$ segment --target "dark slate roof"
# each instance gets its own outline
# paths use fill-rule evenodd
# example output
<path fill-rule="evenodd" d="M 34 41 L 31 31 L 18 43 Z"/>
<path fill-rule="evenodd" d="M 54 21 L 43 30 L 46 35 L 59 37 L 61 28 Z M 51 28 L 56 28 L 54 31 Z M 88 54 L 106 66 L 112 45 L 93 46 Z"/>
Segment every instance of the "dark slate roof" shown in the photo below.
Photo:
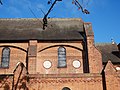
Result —
<path fill-rule="evenodd" d="M 43 30 L 42 27 L 43 27 L 42 24 L 42 19 L 0 19 L 0 40 L 27 40 L 31 39 L 44 40 L 82 40 L 83 38 L 81 34 L 82 31 L 83 33 L 83 22 L 82 20 L 77 18 L 78 19 L 59 19 L 55 18 L 57 19 L 49 19 L 48 22 L 48 26 L 46 30 Z"/>
<path fill-rule="evenodd" d="M 96 44 L 97 49 L 101 52 L 102 56 L 102 59 L 104 64 L 107 63 L 108 60 L 112 60 L 110 61 L 114 64 L 120 64 L 120 52 L 118 48 L 117 44 L 105 43 L 101 43 L 103 44 Z"/>

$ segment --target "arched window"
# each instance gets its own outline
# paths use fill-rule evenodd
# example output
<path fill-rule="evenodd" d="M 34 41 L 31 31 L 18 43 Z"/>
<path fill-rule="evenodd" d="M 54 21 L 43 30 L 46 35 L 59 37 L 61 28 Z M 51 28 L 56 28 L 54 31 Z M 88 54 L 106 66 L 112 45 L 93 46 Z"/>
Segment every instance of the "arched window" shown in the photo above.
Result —
<path fill-rule="evenodd" d="M 65 87 L 61 90 L 72 90 L 70 88 L 66 87 Z"/>
<path fill-rule="evenodd" d="M 3 47 L 2 54 L 1 67 L 5 68 L 9 67 L 10 54 L 10 48 L 6 47 L 4 49 Z"/>
<path fill-rule="evenodd" d="M 66 49 L 63 47 L 59 47 L 58 50 L 58 67 L 66 67 L 67 66 L 66 61 Z"/>

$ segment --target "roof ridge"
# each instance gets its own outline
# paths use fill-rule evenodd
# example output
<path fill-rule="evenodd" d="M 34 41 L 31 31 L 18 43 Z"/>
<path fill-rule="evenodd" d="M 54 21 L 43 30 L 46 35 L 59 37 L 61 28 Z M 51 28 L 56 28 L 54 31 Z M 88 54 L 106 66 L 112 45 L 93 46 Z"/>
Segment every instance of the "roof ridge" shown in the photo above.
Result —
<path fill-rule="evenodd" d="M 113 44 L 109 42 L 105 42 L 101 43 L 95 43 L 95 46 L 99 46 L 100 44 L 100 46 L 105 45 L 118 45 L 116 44 L 117 43 Z"/>
<path fill-rule="evenodd" d="M 39 19 L 44 19 L 42 18 L 0 18 L 0 20 L 22 20 L 26 19 L 26 20 Z M 77 20 L 80 21 L 78 20 L 83 21 L 82 18 L 51 18 L 48 20 Z"/>

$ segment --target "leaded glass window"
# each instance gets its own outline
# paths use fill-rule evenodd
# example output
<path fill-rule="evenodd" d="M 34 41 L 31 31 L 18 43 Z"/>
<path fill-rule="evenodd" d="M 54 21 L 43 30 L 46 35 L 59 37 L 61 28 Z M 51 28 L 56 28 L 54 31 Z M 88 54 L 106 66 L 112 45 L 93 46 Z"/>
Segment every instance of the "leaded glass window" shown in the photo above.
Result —
<path fill-rule="evenodd" d="M 58 67 L 66 67 L 67 66 L 66 61 L 66 49 L 63 47 L 59 47 L 58 50 Z"/>
<path fill-rule="evenodd" d="M 4 48 L 3 49 L 2 54 L 1 67 L 5 68 L 9 67 L 10 54 L 10 48 L 6 47 Z"/>

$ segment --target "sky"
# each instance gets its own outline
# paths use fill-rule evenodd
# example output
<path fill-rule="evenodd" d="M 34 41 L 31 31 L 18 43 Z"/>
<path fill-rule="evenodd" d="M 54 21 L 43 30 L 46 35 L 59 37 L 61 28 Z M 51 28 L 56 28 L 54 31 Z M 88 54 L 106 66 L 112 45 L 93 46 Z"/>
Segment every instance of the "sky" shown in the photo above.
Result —
<path fill-rule="evenodd" d="M 95 43 L 111 43 L 111 39 L 113 39 L 117 44 L 120 43 L 120 27 L 119 29 L 120 23 L 120 0 L 78 0 L 81 4 L 82 6 L 88 10 L 89 10 L 90 14 L 88 15 L 82 13 L 80 9 L 79 11 L 78 9 L 73 3 L 72 5 L 72 0 L 63 0 L 58 2 L 57 2 L 53 9 L 52 10 L 49 15 L 50 18 L 83 18 L 81 19 L 85 22 L 91 22 L 92 24 L 93 32 L 94 30 Z M 0 5 L 0 18 L 42 18 L 44 17 L 44 13 L 48 13 L 47 12 L 51 5 L 49 5 L 47 4 L 48 0 L 1 0 L 3 4 L 4 5 Z M 53 1 L 55 0 L 51 0 Z M 32 13 L 31 11 L 32 9 Z"/>

